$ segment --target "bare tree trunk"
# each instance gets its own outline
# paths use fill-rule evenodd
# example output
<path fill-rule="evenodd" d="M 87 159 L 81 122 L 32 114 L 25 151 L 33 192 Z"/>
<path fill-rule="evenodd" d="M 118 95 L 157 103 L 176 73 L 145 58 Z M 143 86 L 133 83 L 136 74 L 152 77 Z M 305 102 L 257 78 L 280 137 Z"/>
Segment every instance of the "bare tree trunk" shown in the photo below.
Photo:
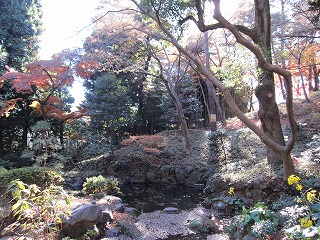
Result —
<path fill-rule="evenodd" d="M 284 0 L 281 0 L 281 24 L 280 29 L 281 37 L 280 42 L 281 60 L 281 67 L 284 69 L 286 69 L 286 63 L 285 58 L 283 55 L 285 48 L 285 40 L 283 36 L 285 35 L 285 21 L 286 23 L 285 14 L 285 9 Z M 282 76 L 279 75 L 281 85 L 281 89 L 284 100 L 286 99 L 286 94 L 283 88 L 283 80 Z M 284 82 L 284 86 L 286 84 L 285 80 Z M 285 88 L 286 90 L 286 87 Z"/>
<path fill-rule="evenodd" d="M 210 130 L 211 132 L 215 132 L 217 129 L 216 104 L 214 100 L 215 90 L 214 86 L 207 78 L 205 81 L 208 93 L 208 103 L 210 112 L 209 113 L 209 120 Z M 209 37 L 208 36 L 208 32 L 205 32 L 204 35 L 205 47 L 205 51 L 206 67 L 209 71 L 210 67 L 210 62 L 209 45 L 208 41 Z"/>
<path fill-rule="evenodd" d="M 305 85 L 303 74 L 301 68 L 300 57 L 298 60 L 298 68 L 300 76 L 302 87 L 303 92 L 306 102 L 310 102 L 310 101 L 307 94 L 306 90 Z"/>
<path fill-rule="evenodd" d="M 272 139 L 277 143 L 281 145 L 285 145 L 280 119 L 278 107 L 276 101 L 275 90 L 275 86 L 274 82 L 273 73 L 263 70 L 259 78 L 259 84 L 256 90 L 256 95 L 259 101 L 259 109 L 258 113 L 262 126 L 264 132 Z M 268 63 L 272 64 L 271 49 L 271 31 L 270 26 L 271 22 L 270 17 L 270 8 L 268 0 L 255 0 L 255 25 L 256 43 L 262 50 L 264 57 Z M 269 147 L 267 147 L 267 159 L 270 164 L 278 164 L 282 163 L 282 158 L 280 154 Z"/>
<path fill-rule="evenodd" d="M 203 10 L 201 7 L 201 0 L 195 0 L 199 21 L 197 25 L 202 32 L 219 28 L 226 28 L 234 35 L 238 43 L 241 44 L 251 51 L 256 57 L 259 65 L 264 71 L 260 78 L 260 85 L 258 89 L 258 95 L 263 102 L 260 104 L 262 108 L 260 112 L 263 126 L 268 130 L 267 133 L 262 130 L 253 122 L 240 110 L 227 87 L 212 74 L 197 57 L 179 44 L 176 39 L 165 26 L 158 16 L 145 9 L 134 0 L 131 0 L 138 6 L 142 13 L 148 16 L 156 22 L 159 28 L 166 37 L 166 40 L 173 44 L 180 52 L 193 62 L 202 74 L 208 79 L 224 94 L 226 101 L 233 112 L 241 121 L 257 135 L 266 146 L 274 152 L 276 156 L 282 159 L 284 168 L 284 180 L 294 171 L 293 164 L 290 155 L 297 138 L 297 126 L 294 117 L 293 111 L 292 86 L 291 73 L 271 63 L 270 34 L 270 9 L 268 0 L 255 0 L 256 8 L 256 15 L 260 15 L 254 29 L 249 29 L 243 26 L 236 26 L 227 21 L 221 14 L 220 9 L 220 0 L 213 0 L 215 5 L 214 16 L 218 23 L 211 26 L 205 25 L 203 19 Z M 287 97 L 286 102 L 287 113 L 291 129 L 289 140 L 285 143 L 281 127 L 279 113 L 275 100 L 274 81 L 272 77 L 264 74 L 278 73 L 283 76 L 286 82 Z M 243 33 L 251 38 L 257 44 L 253 44 L 247 37 L 243 36 Z M 273 129 L 275 134 L 270 133 Z"/>
<path fill-rule="evenodd" d="M 314 77 L 314 86 L 313 90 L 316 91 L 320 90 L 319 89 L 319 74 L 320 70 L 318 71 L 317 72 L 317 67 L 314 63 L 313 67 Z"/>
<path fill-rule="evenodd" d="M 181 103 L 177 94 L 175 90 L 175 87 L 171 80 L 170 74 L 168 73 L 166 73 L 167 77 L 166 78 L 162 75 L 161 77 L 163 81 L 165 84 L 166 88 L 168 91 L 173 100 L 178 114 L 182 132 L 183 136 L 184 136 L 186 148 L 186 152 L 187 154 L 191 154 L 193 150 L 191 140 L 189 131 L 186 120 Z"/>
<path fill-rule="evenodd" d="M 208 95 L 208 99 L 207 97 L 208 103 L 208 104 L 210 112 L 208 113 L 209 117 L 210 131 L 215 132 L 217 129 L 217 124 L 216 119 L 217 121 L 216 114 L 216 110 L 215 106 L 214 97 L 215 89 L 212 83 L 207 78 L 205 81 L 207 89 Z"/>
<path fill-rule="evenodd" d="M 23 120 L 24 118 L 22 125 L 23 123 L 22 129 L 23 127 L 22 140 L 22 149 L 26 149 L 27 147 L 27 138 L 28 134 L 29 122 L 30 109 L 29 104 L 30 106 L 30 101 L 27 99 L 25 99 L 25 105 L 23 111 Z"/>
<path fill-rule="evenodd" d="M 311 64 L 309 67 L 308 82 L 308 88 L 309 92 L 313 91 L 312 80 L 313 67 Z"/>

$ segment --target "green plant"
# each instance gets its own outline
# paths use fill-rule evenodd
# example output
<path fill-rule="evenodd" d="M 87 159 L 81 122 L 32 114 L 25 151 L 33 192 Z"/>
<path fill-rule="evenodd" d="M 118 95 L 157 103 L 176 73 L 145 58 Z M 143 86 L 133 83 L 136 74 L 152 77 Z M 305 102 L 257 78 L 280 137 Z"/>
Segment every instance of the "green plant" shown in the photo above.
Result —
<path fill-rule="evenodd" d="M 161 167 L 161 171 L 165 176 L 169 176 L 169 175 L 174 173 L 175 170 L 174 169 L 171 165 L 164 165 Z"/>
<path fill-rule="evenodd" d="M 272 202 L 272 209 L 275 210 L 281 210 L 288 207 L 292 207 L 296 205 L 297 201 L 295 196 L 292 196 L 284 194 L 280 196 L 280 198 Z"/>
<path fill-rule="evenodd" d="M 100 193 L 106 191 L 108 194 L 113 195 L 113 194 L 117 195 L 121 194 L 120 189 L 118 186 L 118 182 L 116 178 L 106 178 L 101 175 L 100 175 L 98 176 L 97 176 L 86 178 L 86 180 L 83 185 L 83 192 L 86 194 L 93 194 Z"/>
<path fill-rule="evenodd" d="M 0 175 L 6 172 L 8 170 L 4 168 L 5 167 L 0 167 Z"/>
<path fill-rule="evenodd" d="M 110 144 L 105 140 L 104 142 L 91 142 L 85 145 L 85 146 L 82 151 L 82 156 L 84 159 L 88 159 L 92 158 L 96 156 L 102 155 L 104 154 L 112 151 L 112 145 Z"/>
<path fill-rule="evenodd" d="M 135 237 L 134 236 L 134 234 L 133 229 L 129 228 L 131 227 L 127 225 L 125 221 L 121 221 L 119 219 L 116 223 L 116 225 L 119 229 L 120 233 L 122 233 L 122 234 L 131 238 Z"/>
<path fill-rule="evenodd" d="M 219 206 L 220 204 L 224 211 L 228 211 L 228 212 L 232 211 L 233 212 L 237 212 L 241 211 L 242 208 L 244 203 L 241 198 L 233 197 L 218 197 L 216 198 L 206 198 L 204 201 L 204 206 L 209 207 L 218 207 L 218 209 L 220 208 Z"/>
<path fill-rule="evenodd" d="M 37 184 L 40 188 L 44 188 L 50 186 L 51 184 L 60 185 L 64 182 L 64 180 L 60 173 L 50 168 L 40 167 L 26 167 L 22 168 L 12 169 L 5 172 L 0 175 L 0 190 L 5 190 L 9 184 L 12 180 L 13 179 L 19 179 L 25 183 L 28 184 Z"/>
<path fill-rule="evenodd" d="M 268 209 L 268 207 L 263 203 L 259 202 L 249 209 L 243 208 L 243 210 L 242 214 L 244 226 L 245 226 L 248 233 L 253 236 L 261 238 L 266 237 L 271 234 L 275 232 L 277 227 L 279 223 L 278 219 L 272 211 Z"/>
<path fill-rule="evenodd" d="M 269 219 L 265 220 L 262 220 L 254 223 L 251 227 L 251 232 L 253 236 L 260 238 L 266 237 L 271 235 L 276 232 L 276 227 L 274 223 Z"/>
<path fill-rule="evenodd" d="M 60 233 L 60 226 L 62 218 L 68 214 L 67 205 L 69 205 L 71 201 L 70 196 L 64 191 L 62 187 L 51 185 L 47 189 L 42 190 L 35 184 L 28 185 L 18 179 L 16 179 L 10 183 L 7 189 L 7 194 L 11 194 L 13 204 L 11 209 L 15 218 L 15 222 L 7 227 L 12 230 L 13 230 L 17 233 L 35 237 L 34 239 L 57 239 Z"/>

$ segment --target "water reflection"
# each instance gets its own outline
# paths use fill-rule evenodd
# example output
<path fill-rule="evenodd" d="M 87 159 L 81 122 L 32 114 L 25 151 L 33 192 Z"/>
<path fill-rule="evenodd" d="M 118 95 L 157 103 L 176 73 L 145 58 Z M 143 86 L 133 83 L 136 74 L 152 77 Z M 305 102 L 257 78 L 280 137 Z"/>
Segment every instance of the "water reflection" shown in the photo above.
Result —
<path fill-rule="evenodd" d="M 167 207 L 173 207 L 177 208 L 181 210 L 190 209 L 195 207 L 200 204 L 203 200 L 203 185 L 195 186 L 171 185 L 145 184 L 132 184 L 120 189 L 124 195 L 122 198 L 124 202 L 129 204 L 130 207 L 133 207 L 144 213 L 152 212 L 158 210 L 162 210 Z"/>

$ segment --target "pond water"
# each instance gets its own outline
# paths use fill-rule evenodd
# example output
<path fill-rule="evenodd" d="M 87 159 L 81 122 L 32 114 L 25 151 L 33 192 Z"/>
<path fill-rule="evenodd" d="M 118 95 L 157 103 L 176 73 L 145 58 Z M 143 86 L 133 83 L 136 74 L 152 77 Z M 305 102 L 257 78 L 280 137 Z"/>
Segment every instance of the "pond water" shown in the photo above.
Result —
<path fill-rule="evenodd" d="M 167 207 L 174 207 L 183 210 L 194 208 L 200 204 L 201 204 L 204 199 L 203 194 L 203 185 L 192 186 L 174 185 L 145 184 L 132 184 L 125 187 L 121 188 L 123 194 L 122 198 L 124 202 L 129 204 L 129 206 L 137 209 L 142 212 L 147 213 L 152 212 L 158 210 L 162 210 Z"/>
<path fill-rule="evenodd" d="M 121 197 L 124 203 L 128 203 L 129 206 L 137 209 L 142 212 L 147 213 L 159 210 L 162 210 L 167 207 L 173 207 L 177 208 L 181 210 L 185 210 L 194 208 L 198 206 L 202 203 L 204 199 L 203 194 L 204 185 L 191 186 L 175 185 L 141 184 L 132 184 L 125 187 L 121 188 L 121 190 L 124 195 Z M 206 239 L 205 235 L 197 234 L 191 234 L 186 236 L 176 235 L 171 235 L 165 240 L 189 240 Z"/>

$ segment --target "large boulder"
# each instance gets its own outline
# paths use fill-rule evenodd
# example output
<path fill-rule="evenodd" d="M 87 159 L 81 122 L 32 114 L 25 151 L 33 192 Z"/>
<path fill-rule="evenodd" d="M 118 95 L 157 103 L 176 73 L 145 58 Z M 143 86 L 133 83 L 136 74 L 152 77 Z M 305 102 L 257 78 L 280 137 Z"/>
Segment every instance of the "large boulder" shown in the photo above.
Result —
<path fill-rule="evenodd" d="M 80 205 L 79 205 L 73 209 L 71 214 L 66 218 L 62 220 L 62 232 L 63 234 L 72 238 L 78 238 L 80 237 L 87 232 L 88 228 L 89 228 L 100 222 L 103 218 L 104 213 L 102 208 L 100 206 L 93 204 L 89 203 L 85 203 Z"/>

